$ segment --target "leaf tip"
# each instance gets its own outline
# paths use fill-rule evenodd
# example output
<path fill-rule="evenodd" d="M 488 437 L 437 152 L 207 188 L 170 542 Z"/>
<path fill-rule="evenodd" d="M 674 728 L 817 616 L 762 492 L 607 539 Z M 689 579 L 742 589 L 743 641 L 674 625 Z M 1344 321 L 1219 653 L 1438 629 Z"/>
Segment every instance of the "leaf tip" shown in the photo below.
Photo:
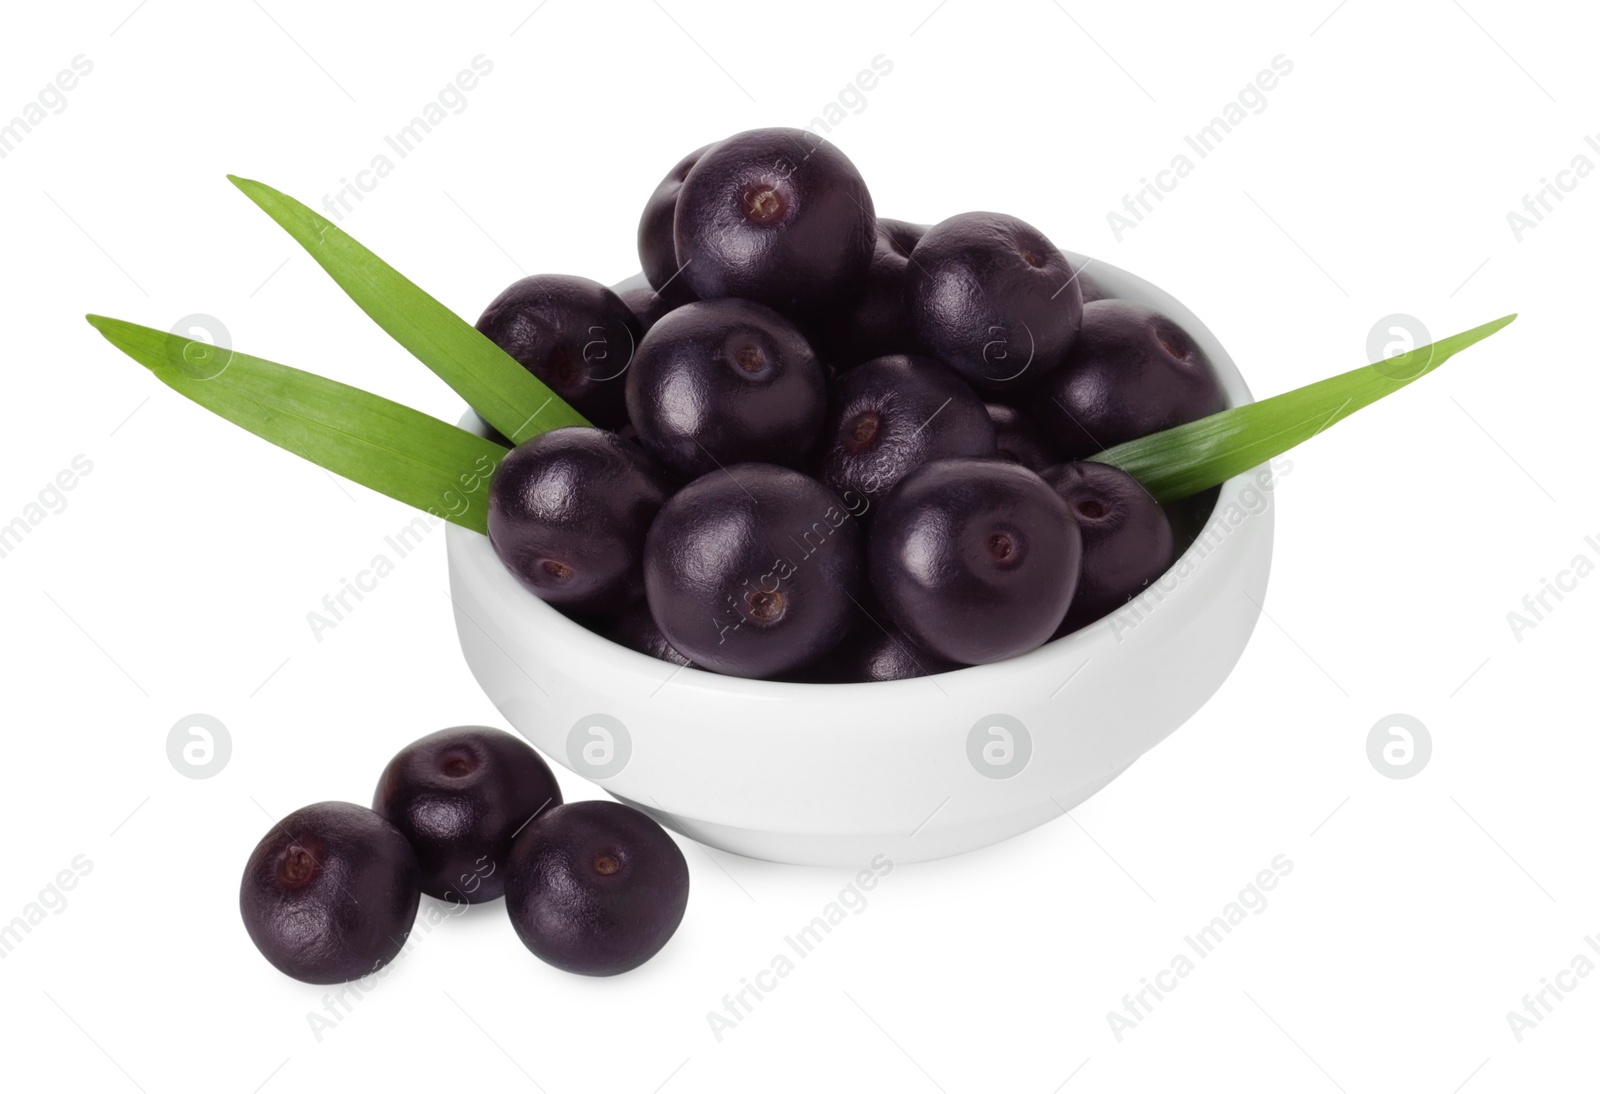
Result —
<path fill-rule="evenodd" d="M 1517 319 L 1519 313 L 1511 313 L 1483 325 L 1483 337 L 1487 337 L 1504 329 Z"/>
<path fill-rule="evenodd" d="M 265 192 L 271 192 L 271 188 L 256 180 L 229 173 L 225 176 L 229 182 L 253 201 L 259 202 L 259 195 Z"/>

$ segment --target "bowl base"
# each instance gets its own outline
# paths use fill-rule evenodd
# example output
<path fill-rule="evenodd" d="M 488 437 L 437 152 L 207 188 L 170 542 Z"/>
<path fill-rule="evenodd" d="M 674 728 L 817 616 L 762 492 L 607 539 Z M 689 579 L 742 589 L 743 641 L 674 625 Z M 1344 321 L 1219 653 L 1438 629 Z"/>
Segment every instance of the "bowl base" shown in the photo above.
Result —
<path fill-rule="evenodd" d="M 1129 767 L 1129 763 L 1085 785 L 1040 804 L 980 822 L 941 827 L 936 824 L 937 814 L 913 834 L 811 833 L 775 832 L 736 828 L 685 817 L 613 793 L 616 799 L 646 813 L 670 830 L 702 844 L 753 859 L 808 866 L 863 866 L 881 854 L 896 866 L 949 857 L 1002 842 L 1061 817 L 1097 793 Z"/>

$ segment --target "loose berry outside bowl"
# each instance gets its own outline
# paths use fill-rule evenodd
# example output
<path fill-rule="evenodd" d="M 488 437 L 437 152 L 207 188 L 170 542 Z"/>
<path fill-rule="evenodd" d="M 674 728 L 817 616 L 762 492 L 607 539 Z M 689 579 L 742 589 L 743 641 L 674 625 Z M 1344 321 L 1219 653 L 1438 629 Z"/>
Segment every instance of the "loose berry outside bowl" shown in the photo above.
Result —
<path fill-rule="evenodd" d="M 1016 658 L 916 679 L 862 684 L 807 684 L 735 678 L 678 666 L 629 650 L 573 622 L 523 588 L 499 561 L 486 537 L 452 524 L 446 534 L 451 592 L 461 649 L 477 681 L 511 725 L 548 756 L 691 839 L 741 855 L 789 863 L 858 866 L 881 854 L 898 863 L 935 859 L 993 844 L 1059 817 L 1093 795 L 1194 714 L 1214 694 L 1240 658 L 1257 620 L 1269 574 L 1273 533 L 1272 496 L 1262 467 L 1225 482 L 1204 531 L 1164 576 L 1114 615 Z M 1194 314 L 1156 286 L 1096 260 L 1086 265 L 1104 294 L 1139 301 L 1167 314 L 1191 334 L 1212 361 L 1232 405 L 1251 401 L 1250 391 L 1224 348 Z M 483 432 L 485 426 L 469 411 L 461 425 Z"/>

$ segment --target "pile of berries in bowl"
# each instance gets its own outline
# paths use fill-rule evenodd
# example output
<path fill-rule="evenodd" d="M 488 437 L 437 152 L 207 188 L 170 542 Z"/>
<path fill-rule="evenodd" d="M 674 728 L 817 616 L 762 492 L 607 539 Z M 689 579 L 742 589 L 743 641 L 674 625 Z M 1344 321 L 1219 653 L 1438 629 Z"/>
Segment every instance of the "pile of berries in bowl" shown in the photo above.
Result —
<path fill-rule="evenodd" d="M 1105 617 L 1169 569 L 1183 544 L 1173 517 L 1126 471 L 1087 459 L 1112 446 L 1216 413 L 1228 404 L 1217 372 L 1193 336 L 1171 317 L 1135 301 L 1104 297 L 1058 247 L 1025 221 L 998 213 L 962 213 L 928 228 L 878 217 L 861 175 L 840 150 L 802 130 L 768 129 L 743 132 L 684 157 L 652 193 L 638 228 L 644 284 L 619 293 L 581 277 L 542 274 L 516 281 L 488 306 L 477 327 L 594 425 L 546 431 L 509 451 L 491 480 L 488 525 L 495 555 L 528 591 L 615 642 L 679 665 L 736 677 L 815 683 L 883 682 L 1007 660 Z"/>

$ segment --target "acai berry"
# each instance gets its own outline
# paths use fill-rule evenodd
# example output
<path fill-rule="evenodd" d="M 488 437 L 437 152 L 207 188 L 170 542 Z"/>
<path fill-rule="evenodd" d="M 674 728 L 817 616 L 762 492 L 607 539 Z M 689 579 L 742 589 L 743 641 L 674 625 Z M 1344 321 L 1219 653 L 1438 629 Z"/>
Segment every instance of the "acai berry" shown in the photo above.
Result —
<path fill-rule="evenodd" d="M 566 427 L 538 435 L 506 454 L 491 477 L 487 524 L 491 545 L 502 562 L 528 590 L 565 610 L 601 615 L 615 613 L 642 596 L 641 566 L 645 536 L 672 485 L 636 444 L 608 431 L 585 427 Z"/>
<path fill-rule="evenodd" d="M 675 256 L 690 287 L 700 299 L 739 297 L 793 313 L 806 312 L 854 291 L 868 272 L 876 236 L 872 199 L 857 169 L 837 147 L 805 130 L 773 128 L 747 131 L 716 144 L 699 157 L 684 180 L 677 197 L 674 228 Z"/>
<path fill-rule="evenodd" d="M 358 979 L 381 969 L 400 952 L 413 925 L 420 899 L 420 870 L 415 853 L 401 832 L 373 811 L 347 802 L 325 802 L 298 809 L 274 825 L 251 853 L 241 883 L 239 904 L 246 931 L 264 957 L 286 975 L 310 984 L 333 984 Z"/>
<path fill-rule="evenodd" d="M 645 554 L 645 585 L 651 613 L 672 646 L 697 664 L 730 675 L 762 678 L 788 672 L 819 658 L 840 641 L 856 620 L 861 586 L 861 549 L 857 515 L 828 487 L 796 471 L 769 464 L 743 464 L 710 473 L 681 490 L 665 505 L 649 532 Z"/>
<path fill-rule="evenodd" d="M 1076 587 L 1082 552 L 1080 532 L 1065 502 L 1037 475 L 1015 463 L 993 459 L 955 459 L 930 463 L 909 474 L 886 499 L 870 529 L 869 568 L 873 587 L 893 622 L 923 648 L 957 664 L 983 664 L 1032 650 L 1050 638 L 1065 616 Z"/>
<path fill-rule="evenodd" d="M 721 299 L 686 303 L 659 320 L 642 342 L 626 383 L 627 409 L 642 444 L 653 456 L 688 479 L 727 465 L 746 462 L 796 464 L 805 457 L 821 428 L 826 404 L 826 375 L 808 343 L 795 326 L 769 307 L 743 300 Z"/>
<path fill-rule="evenodd" d="M 1080 462 L 1051 467 L 1041 476 L 1067 505 L 1079 527 L 1084 547 L 1076 594 L 1057 633 L 1064 634 L 1096 621 L 1120 607 L 1168 569 L 1174 557 L 1174 537 L 1168 516 L 1145 487 L 1125 471 L 1102 463 Z"/>
<path fill-rule="evenodd" d="M 688 897 L 689 875 L 682 851 L 656 822 L 637 810 L 613 801 L 595 800 L 560 805 L 521 835 L 513 846 L 507 908 L 514 929 L 525 945 L 542 960 L 566 971 L 593 976 L 614 975 L 638 967 L 662 949 L 681 923 Z"/>
<path fill-rule="evenodd" d="M 402 832 L 417 854 L 424 894 L 453 903 L 477 904 L 498 899 L 504 892 L 511 839 L 545 811 L 562 803 L 561 791 L 549 767 L 527 742 L 500 730 L 475 725 L 440 730 L 411 743 L 394 756 L 384 770 L 374 795 L 373 809 Z"/>
<path fill-rule="evenodd" d="M 1038 230 L 1020 219 L 999 213 L 977 212 L 956 215 L 928 229 L 910 254 L 910 310 L 917 334 L 930 351 L 980 390 L 1007 390 L 1033 383 L 1056 369 L 1077 335 L 1082 315 L 1081 287 L 1067 258 Z"/>
<path fill-rule="evenodd" d="M 512 284 L 492 301 L 478 321 L 477 328 L 595 426 L 614 429 L 625 423 L 623 382 L 642 332 L 630 308 L 610 289 L 588 278 L 546 273 L 524 278 Z"/>
<path fill-rule="evenodd" d="M 1032 402 L 1036 418 L 1063 459 L 1083 459 L 1121 443 L 1218 413 L 1226 404 L 1217 375 L 1199 345 L 1174 321 L 1151 308 L 1125 300 L 1107 299 L 1084 306 L 1082 329 L 1061 366 L 1041 383 Z"/>

